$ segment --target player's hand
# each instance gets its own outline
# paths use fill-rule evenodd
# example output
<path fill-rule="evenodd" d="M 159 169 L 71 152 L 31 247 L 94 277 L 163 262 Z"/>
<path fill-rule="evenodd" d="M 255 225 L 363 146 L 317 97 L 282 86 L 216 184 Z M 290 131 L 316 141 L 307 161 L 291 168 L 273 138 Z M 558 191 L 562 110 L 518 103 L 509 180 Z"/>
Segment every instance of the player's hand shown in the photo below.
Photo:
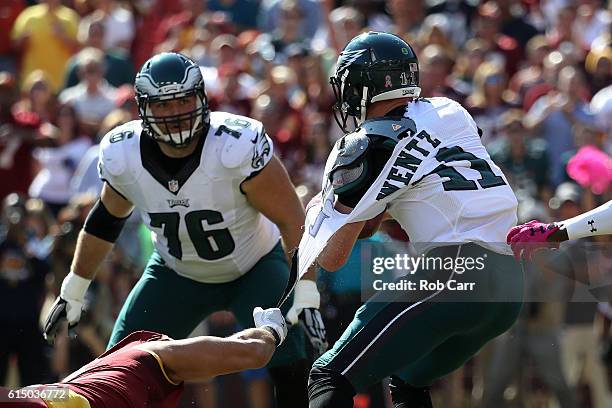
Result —
<path fill-rule="evenodd" d="M 260 306 L 253 309 L 253 316 L 255 327 L 260 328 L 266 326 L 272 329 L 277 335 L 277 347 L 283 342 L 287 335 L 288 331 L 287 325 L 280 309 L 276 308 L 262 309 Z"/>
<path fill-rule="evenodd" d="M 46 319 L 43 333 L 44 337 L 48 342 L 52 343 L 63 319 L 68 321 L 69 335 L 74 338 L 76 335 L 76 327 L 80 319 L 82 310 L 84 305 L 84 296 L 91 281 L 75 274 L 71 272 L 67 275 L 62 284 L 60 295 L 54 303 Z"/>
<path fill-rule="evenodd" d="M 303 327 L 313 349 L 314 354 L 314 358 L 317 358 L 327 350 L 328 344 L 326 337 L 326 331 L 320 311 L 314 308 L 304 308 L 299 316 L 299 322 Z"/>
<path fill-rule="evenodd" d="M 522 253 L 525 258 L 530 260 L 535 252 L 547 248 L 558 248 L 560 243 L 548 240 L 552 234 L 559 230 L 559 226 L 555 224 L 546 224 L 536 220 L 532 220 L 524 224 L 513 227 L 508 233 L 507 238 L 507 242 L 512 248 L 515 258 L 520 260 Z"/>
<path fill-rule="evenodd" d="M 320 296 L 315 282 L 310 280 L 300 280 L 295 286 L 293 303 L 287 314 L 287 320 L 292 324 L 298 323 L 302 325 L 317 357 L 327 350 L 328 344 L 326 337 L 326 330 L 319 310 L 320 304 Z"/>
<path fill-rule="evenodd" d="M 46 319 L 43 333 L 44 337 L 49 343 L 53 343 L 62 321 L 67 319 L 68 323 L 68 333 L 71 338 L 76 338 L 76 327 L 80 319 L 81 311 L 84 303 L 73 300 L 68 301 L 59 296 L 56 299 Z"/>

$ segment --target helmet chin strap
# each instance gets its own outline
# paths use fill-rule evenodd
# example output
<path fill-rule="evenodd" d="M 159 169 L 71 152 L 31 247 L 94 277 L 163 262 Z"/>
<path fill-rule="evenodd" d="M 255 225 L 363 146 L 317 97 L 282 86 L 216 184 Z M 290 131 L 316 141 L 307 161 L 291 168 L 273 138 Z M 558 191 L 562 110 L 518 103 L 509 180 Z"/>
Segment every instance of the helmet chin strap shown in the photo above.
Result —
<path fill-rule="evenodd" d="M 366 106 L 368 97 L 368 88 L 369 87 L 365 86 L 363 87 L 362 98 L 360 104 L 360 118 L 358 122 L 359 125 L 365 121 L 367 114 L 367 110 Z"/>

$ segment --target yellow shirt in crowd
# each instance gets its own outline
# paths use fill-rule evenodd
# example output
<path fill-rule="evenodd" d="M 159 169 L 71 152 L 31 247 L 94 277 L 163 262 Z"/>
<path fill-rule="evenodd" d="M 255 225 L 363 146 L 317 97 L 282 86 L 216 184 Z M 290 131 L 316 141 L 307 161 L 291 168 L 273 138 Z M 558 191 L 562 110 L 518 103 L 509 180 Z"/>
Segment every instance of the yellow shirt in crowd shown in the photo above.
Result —
<path fill-rule="evenodd" d="M 79 15 L 71 9 L 63 6 L 57 7 L 53 12 L 49 12 L 48 6 L 44 4 L 27 7 L 18 17 L 14 24 L 11 35 L 11 39 L 17 39 L 25 35 L 29 37 L 24 45 L 20 75 L 23 81 L 28 74 L 37 69 L 44 70 L 48 75 L 51 82 L 52 91 L 57 92 L 61 89 L 64 79 L 66 64 L 73 52 L 57 35 L 54 29 L 57 23 L 68 37 L 76 40 L 79 21 Z"/>

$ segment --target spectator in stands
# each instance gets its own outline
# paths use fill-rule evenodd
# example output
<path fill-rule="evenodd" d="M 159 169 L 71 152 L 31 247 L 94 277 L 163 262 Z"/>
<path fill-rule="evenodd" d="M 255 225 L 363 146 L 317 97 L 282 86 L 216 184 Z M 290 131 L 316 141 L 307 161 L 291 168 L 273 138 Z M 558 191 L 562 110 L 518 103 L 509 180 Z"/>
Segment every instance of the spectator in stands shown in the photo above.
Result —
<path fill-rule="evenodd" d="M 149 1 L 136 1 L 134 10 L 135 14 L 136 28 L 130 56 L 133 61 L 135 67 L 138 68 L 152 55 L 155 48 L 158 44 L 157 32 L 163 19 L 176 13 L 182 9 L 182 5 L 180 1 L 172 0 L 153 0 Z"/>
<path fill-rule="evenodd" d="M 600 50 L 606 48 L 612 47 L 612 20 L 609 23 L 608 29 L 604 29 L 599 36 L 595 38 L 591 44 L 591 50 Z"/>
<path fill-rule="evenodd" d="M 601 90 L 593 96 L 590 105 L 590 111 L 594 114 L 596 123 L 607 135 L 607 140 L 604 141 L 603 145 L 603 149 L 607 151 L 609 155 L 612 154 L 612 85 L 609 85 Z"/>
<path fill-rule="evenodd" d="M 314 53 L 310 50 L 294 44 L 288 51 L 288 59 L 287 64 L 297 75 L 298 82 L 302 92 L 306 98 L 305 102 L 306 104 L 305 109 L 316 112 L 320 112 L 327 115 L 334 102 L 333 94 L 329 82 L 329 76 L 325 67 L 322 54 L 318 53 Z"/>
<path fill-rule="evenodd" d="M 551 181 L 553 186 L 557 186 L 563 181 L 564 167 L 562 160 L 562 154 L 575 148 L 572 126 L 578 122 L 593 123 L 594 117 L 590 112 L 584 96 L 587 90 L 582 74 L 573 67 L 569 66 L 563 68 L 559 74 L 558 84 L 556 89 L 538 99 L 531 108 L 525 117 L 524 124 L 528 130 L 533 131 L 547 141 L 548 145 L 547 150 L 551 168 Z"/>
<path fill-rule="evenodd" d="M 279 23 L 275 30 L 270 33 L 269 41 L 274 48 L 277 62 L 283 64 L 286 60 L 286 56 L 285 52 L 287 47 L 292 44 L 305 42 L 306 38 L 303 33 L 302 26 L 304 23 L 304 11 L 300 8 L 298 0 L 283 0 L 280 5 L 280 18 Z"/>
<path fill-rule="evenodd" d="M 234 0 L 230 1 L 220 0 L 207 0 L 207 8 L 211 11 L 216 11 L 225 13 L 233 24 L 242 30 L 249 29 L 257 28 L 257 18 L 261 2 L 249 0 Z"/>
<path fill-rule="evenodd" d="M 449 56 L 454 60 L 456 56 L 456 49 L 450 37 L 451 31 L 450 23 L 445 15 L 439 14 L 428 16 L 422 24 L 417 36 L 416 45 L 421 48 L 433 44 L 443 47 Z"/>
<path fill-rule="evenodd" d="M 587 54 L 585 62 L 585 69 L 588 74 L 587 78 L 590 86 L 590 93 L 594 94 L 608 85 L 612 84 L 612 44 L 605 48 L 593 49 Z"/>
<path fill-rule="evenodd" d="M 299 36 L 306 38 L 313 38 L 320 26 L 323 18 L 322 2 L 315 0 L 282 0 L 265 0 L 261 2 L 258 18 L 258 25 L 261 31 L 265 33 L 271 33 L 282 24 L 284 9 L 288 6 L 294 7 L 288 3 L 293 3 L 300 11 L 303 23 L 299 27 Z"/>
<path fill-rule="evenodd" d="M 294 182 L 305 186 L 311 194 L 319 190 L 322 183 L 323 176 L 328 154 L 332 147 L 332 144 L 329 137 L 329 123 L 323 115 L 318 113 L 314 113 L 309 116 L 305 126 L 305 163 L 301 170 L 300 174 L 294 178 Z"/>
<path fill-rule="evenodd" d="M 511 0 L 496 0 L 499 7 L 501 17 L 501 32 L 505 35 L 514 39 L 518 42 L 519 46 L 524 49 L 528 41 L 533 37 L 538 34 L 538 30 L 528 22 L 525 20 L 525 10 L 522 4 Z"/>
<path fill-rule="evenodd" d="M 227 63 L 220 66 L 217 71 L 218 75 L 219 86 L 216 93 L 209 92 L 211 110 L 216 111 L 223 111 L 245 116 L 249 115 L 251 111 L 251 100 L 249 97 L 248 90 L 240 82 L 241 71 L 238 67 L 231 63 Z"/>
<path fill-rule="evenodd" d="M 13 74 L 17 74 L 17 53 L 16 53 L 11 40 L 11 29 L 20 12 L 25 8 L 26 4 L 25 0 L 5 0 L 0 3 L 0 71 L 7 71 Z"/>
<path fill-rule="evenodd" d="M 20 75 L 24 79 L 32 72 L 39 69 L 44 71 L 48 75 L 52 91 L 57 92 L 61 89 L 63 82 L 65 65 L 70 57 L 78 48 L 78 43 L 76 39 L 79 17 L 73 10 L 62 5 L 60 0 L 44 0 L 39 4 L 28 7 L 21 12 L 14 24 L 11 34 L 14 46 L 22 55 Z"/>
<path fill-rule="evenodd" d="M 493 159 L 503 170 L 514 190 L 524 192 L 529 196 L 547 201 L 551 194 L 549 186 L 549 171 L 548 158 L 546 154 L 547 144 L 543 139 L 530 136 L 522 124 L 523 112 L 518 109 L 510 109 L 500 117 L 498 130 L 499 136 L 497 140 L 489 144 L 487 148 Z"/>
<path fill-rule="evenodd" d="M 416 38 L 425 19 L 426 12 L 425 1 L 423 0 L 387 0 L 386 3 L 387 9 L 392 19 L 392 26 L 383 30 L 392 32 L 401 36 L 404 38 Z"/>
<path fill-rule="evenodd" d="M 0 236 L 0 325 L 2 332 L 0 339 L 0 378 L 5 379 L 10 358 L 16 356 L 19 370 L 19 384 L 24 386 L 52 381 L 48 357 L 48 348 L 43 338 L 39 324 L 39 318 L 45 294 L 45 279 L 49 269 L 46 260 L 41 260 L 26 251 L 27 238 L 25 221 L 27 216 L 24 199 L 16 194 L 11 194 L 3 201 L 0 225 L 4 233 Z"/>
<path fill-rule="evenodd" d="M 535 85 L 540 84 L 545 82 L 544 75 L 544 61 L 546 57 L 551 50 L 544 35 L 536 35 L 527 42 L 526 49 L 526 53 L 527 59 L 518 72 L 510 79 L 509 90 L 513 92 L 518 103 L 522 103 L 525 94 L 529 88 Z"/>
<path fill-rule="evenodd" d="M 104 64 L 106 69 L 104 77 L 112 86 L 117 87 L 127 84 L 132 86 L 134 81 L 135 73 L 134 67 L 128 56 L 124 53 L 105 48 L 104 41 L 105 25 L 102 17 L 90 21 L 88 25 L 88 30 L 80 35 L 79 39 L 83 46 L 98 49 L 104 53 Z M 79 80 L 78 73 L 78 67 L 79 53 L 70 59 L 67 66 L 64 89 L 78 85 Z"/>
<path fill-rule="evenodd" d="M 122 51 L 127 54 L 130 50 L 135 33 L 135 26 L 132 12 L 118 1 L 114 0 L 94 0 L 95 11 L 81 21 L 79 28 L 79 37 L 85 37 L 90 29 L 89 25 L 96 21 L 102 21 L 104 27 L 103 48 L 106 50 L 114 50 Z"/>
<path fill-rule="evenodd" d="M 562 42 L 573 42 L 573 32 L 572 27 L 576 17 L 576 10 L 574 5 L 570 2 L 564 2 L 555 12 L 552 24 L 547 29 L 545 35 L 550 46 L 555 50 Z"/>
<path fill-rule="evenodd" d="M 98 127 L 105 116 L 115 108 L 116 88 L 112 87 L 104 78 L 105 71 L 104 58 L 104 54 L 100 50 L 93 48 L 86 48 L 79 53 L 77 62 L 80 81 L 77 85 L 66 89 L 60 94 L 59 99 L 61 103 L 73 105 L 80 119 L 81 130 L 87 135 L 92 136 L 96 134 Z"/>
<path fill-rule="evenodd" d="M 33 152 L 40 169 L 29 188 L 29 196 L 36 198 L 41 198 L 56 217 L 59 212 L 69 201 L 72 194 L 69 184 L 79 162 L 91 144 L 91 140 L 80 132 L 80 123 L 76 109 L 73 105 L 65 104 L 58 109 L 57 125 L 58 129 L 54 147 L 40 148 Z"/>
<path fill-rule="evenodd" d="M 24 99 L 20 104 L 16 104 L 17 96 L 17 90 L 15 78 L 7 72 L 0 72 L 0 180 L 0 200 L 14 191 L 25 195 L 33 177 L 33 162 L 32 151 L 37 146 L 49 145 L 55 129 L 47 123 L 43 122 L 38 114 L 30 110 L 31 99 Z M 29 92 L 34 104 L 38 106 L 39 97 L 35 95 L 36 91 Z"/>
<path fill-rule="evenodd" d="M 566 66 L 571 65 L 575 62 L 566 55 L 556 50 L 551 52 L 544 58 L 543 65 L 543 82 L 525 86 L 524 87 L 522 102 L 524 111 L 529 111 L 533 105 L 538 99 L 554 90 L 557 86 L 559 72 Z"/>
<path fill-rule="evenodd" d="M 462 47 L 468 39 L 469 31 L 472 25 L 471 22 L 476 10 L 475 3 L 469 0 L 442 0 L 433 4 L 428 11 L 431 14 L 442 14 L 447 18 L 450 24 L 451 38 L 456 47 Z"/>
<path fill-rule="evenodd" d="M 181 12 L 164 17 L 158 27 L 152 27 L 153 31 L 147 34 L 155 37 L 156 49 L 157 52 L 168 51 L 180 52 L 193 46 L 196 39 L 195 36 L 196 31 L 195 24 L 197 19 L 206 12 L 206 2 L 201 0 L 180 0 L 182 5 Z"/>
<path fill-rule="evenodd" d="M 590 50 L 594 41 L 607 30 L 609 30 L 612 19 L 612 13 L 604 9 L 602 1 L 596 0 L 578 0 L 577 17 L 572 25 L 576 44 L 581 50 L 586 51 Z"/>
<path fill-rule="evenodd" d="M 364 17 L 357 9 L 347 6 L 341 6 L 330 11 L 325 24 L 321 26 L 315 35 L 311 45 L 316 50 L 320 51 L 328 49 L 333 50 L 333 59 L 351 39 L 358 35 L 364 28 Z"/>
<path fill-rule="evenodd" d="M 511 107 L 506 90 L 507 81 L 503 66 L 493 62 L 486 62 L 481 64 L 474 75 L 473 88 L 471 93 L 466 100 L 466 107 L 470 112 L 475 122 L 482 132 L 481 138 L 485 146 L 497 139 L 498 118 Z"/>
<path fill-rule="evenodd" d="M 507 75 L 511 76 L 517 71 L 519 61 L 522 59 L 522 53 L 518 42 L 514 39 L 506 35 L 501 32 L 502 18 L 502 13 L 498 4 L 492 0 L 479 6 L 478 10 L 478 14 L 474 22 L 474 30 L 475 38 L 479 38 L 487 44 L 488 54 L 492 57 L 496 59 L 501 63 L 505 64 Z"/>
<path fill-rule="evenodd" d="M 287 164 L 289 174 L 297 173 L 303 162 L 304 156 L 303 136 L 302 132 L 303 120 L 302 112 L 295 108 L 289 100 L 289 90 L 296 82 L 295 73 L 290 69 L 284 66 L 277 66 L 272 69 L 270 77 L 261 94 L 256 100 L 253 109 L 252 117 L 261 121 L 270 136 L 274 140 L 275 151 Z"/>
<path fill-rule="evenodd" d="M 15 112 L 22 113 L 30 113 L 35 115 L 42 122 L 47 122 L 51 121 L 54 115 L 56 101 L 52 92 L 50 78 L 43 70 L 35 70 L 28 75 L 22 82 L 21 91 L 22 96 L 13 108 Z"/>
<path fill-rule="evenodd" d="M 462 52 L 458 55 L 450 80 L 451 86 L 463 95 L 469 95 L 473 89 L 473 80 L 477 69 L 485 60 L 487 49 L 486 44 L 484 41 L 474 38 L 467 41 L 464 46 Z"/>
<path fill-rule="evenodd" d="M 427 45 L 421 52 L 419 56 L 420 79 L 421 95 L 427 97 L 444 96 L 462 103 L 466 96 L 454 89 L 450 79 L 450 75 L 453 64 L 450 56 L 444 48 L 438 45 Z"/>
<path fill-rule="evenodd" d="M 54 240 L 55 228 L 55 220 L 43 201 L 38 199 L 30 198 L 25 203 L 26 214 L 25 225 L 27 235 L 26 252 L 40 260 L 47 260 L 51 252 Z"/>

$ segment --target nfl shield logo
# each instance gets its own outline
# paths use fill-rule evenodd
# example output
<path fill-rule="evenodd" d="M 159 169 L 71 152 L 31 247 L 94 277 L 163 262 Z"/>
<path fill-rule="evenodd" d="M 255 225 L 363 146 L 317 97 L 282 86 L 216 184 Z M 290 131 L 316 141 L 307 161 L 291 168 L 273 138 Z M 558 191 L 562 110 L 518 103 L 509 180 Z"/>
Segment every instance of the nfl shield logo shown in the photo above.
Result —
<path fill-rule="evenodd" d="M 401 127 L 401 125 L 396 124 L 392 124 L 392 127 L 393 131 L 396 131 L 400 129 Z"/>
<path fill-rule="evenodd" d="M 174 193 L 178 191 L 179 189 L 179 184 L 177 180 L 170 180 L 168 183 L 168 187 L 170 191 Z"/>

